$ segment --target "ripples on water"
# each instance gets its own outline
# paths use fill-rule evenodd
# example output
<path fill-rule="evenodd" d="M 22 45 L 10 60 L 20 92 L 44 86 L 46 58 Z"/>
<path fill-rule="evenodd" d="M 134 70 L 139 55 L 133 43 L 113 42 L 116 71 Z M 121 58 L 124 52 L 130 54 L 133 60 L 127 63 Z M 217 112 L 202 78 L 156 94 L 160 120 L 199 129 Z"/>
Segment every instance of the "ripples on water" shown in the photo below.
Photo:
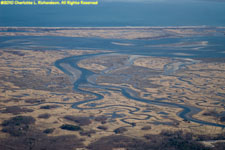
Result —
<path fill-rule="evenodd" d="M 225 46 L 225 36 L 223 35 L 221 36 L 194 37 L 174 38 L 170 38 L 150 40 L 134 40 L 114 39 L 92 38 L 59 37 L 47 36 L 49 37 L 37 36 L 38 37 L 30 36 L 6 36 L 0 38 L 0 48 L 8 48 L 6 49 L 12 48 L 16 49 L 37 50 L 51 50 L 72 49 L 93 50 L 97 49 L 98 50 L 111 50 L 116 52 L 121 53 L 136 55 L 141 55 L 171 57 L 176 57 L 197 58 L 201 57 L 205 58 L 218 57 L 225 57 L 225 52 L 224 54 Z M 175 47 L 167 44 L 177 44 L 187 42 L 191 45 L 189 46 L 181 46 Z M 114 42 L 126 43 L 130 43 L 130 45 L 122 45 L 114 44 Z M 202 45 L 190 44 L 198 42 L 200 43 L 205 42 L 207 43 Z M 162 45 L 161 47 L 158 45 Z"/>
<path fill-rule="evenodd" d="M 95 6 L 0 6 L 0 26 L 29 26 L 62 27 L 70 26 L 75 27 L 80 27 L 89 26 L 93 27 L 110 26 L 197 26 L 201 25 L 214 26 L 225 26 L 225 3 L 220 1 L 210 0 L 144 0 L 148 2 L 132 0 L 136 2 L 131 2 L 131 0 L 119 0 L 115 1 L 105 2 L 110 0 L 99 0 L 99 5 Z"/>

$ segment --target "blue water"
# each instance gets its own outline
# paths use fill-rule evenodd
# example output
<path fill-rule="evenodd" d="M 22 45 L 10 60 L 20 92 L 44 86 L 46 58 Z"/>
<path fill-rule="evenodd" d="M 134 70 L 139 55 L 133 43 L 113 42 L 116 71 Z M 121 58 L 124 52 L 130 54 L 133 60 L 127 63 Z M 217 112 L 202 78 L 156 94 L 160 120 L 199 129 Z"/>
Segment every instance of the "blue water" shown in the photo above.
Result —
<path fill-rule="evenodd" d="M 197 26 L 201 25 L 212 26 L 225 26 L 225 0 L 220 0 L 219 1 L 209 0 L 151 0 L 155 2 L 149 2 L 150 0 L 142 0 L 134 2 L 129 2 L 132 0 L 125 0 L 128 2 L 120 2 L 120 0 L 112 2 L 104 2 L 110 0 L 99 0 L 99 5 L 95 6 L 41 6 L 4 6 L 0 5 L 0 26 L 21 26 L 38 27 L 42 26 L 49 27 L 78 27 L 123 26 Z M 153 39 L 125 40 L 112 39 L 90 38 L 56 37 L 43 36 L 45 37 L 23 36 L 9 37 L 5 36 L 0 38 L 0 48 L 43 50 L 58 49 L 90 49 L 111 50 L 119 53 L 123 53 L 144 55 L 157 56 L 180 57 L 221 57 L 225 58 L 225 38 L 224 33 L 220 35 L 212 35 L 203 37 L 195 36 L 183 38 L 166 38 L 151 40 Z M 172 44 L 186 42 L 200 42 L 205 41 L 209 42 L 206 46 L 180 47 L 154 47 L 154 45 L 165 44 Z M 127 43 L 134 44 L 131 46 L 116 45 L 112 42 Z"/>
<path fill-rule="evenodd" d="M 24 6 L 6 6 L 0 5 L 0 26 L 36 26 L 59 27 L 71 26 L 76 27 L 93 26 L 91 27 L 104 26 L 185 26 L 194 25 L 221 26 L 225 26 L 225 3 L 211 0 L 194 0 L 190 1 L 182 0 L 165 0 L 161 2 L 156 1 L 154 2 L 148 2 L 146 3 L 141 1 L 137 2 L 105 2 L 99 1 L 99 5 L 95 6 Z"/>
<path fill-rule="evenodd" d="M 68 50 L 72 49 L 91 50 L 109 50 L 113 51 L 117 53 L 131 54 L 142 55 L 154 56 L 173 57 L 204 58 L 209 58 L 216 57 L 225 58 L 225 35 L 219 36 L 188 37 L 180 38 L 170 38 L 150 40 L 133 40 L 115 39 L 93 38 L 62 37 L 54 36 L 8 36 L 0 37 L 0 48 L 5 49 L 14 49 L 37 50 L 53 50 L 68 49 Z M 154 47 L 154 45 L 167 44 L 174 44 L 182 42 L 200 42 L 203 41 L 207 41 L 208 43 L 207 45 L 203 46 L 184 47 L 172 47 L 168 46 L 158 47 Z M 113 44 L 113 42 L 127 43 L 134 44 L 130 46 L 117 45 Z M 190 49 L 193 48 L 197 48 L 200 47 L 199 49 Z M 176 55 L 181 53 L 185 55 Z"/>

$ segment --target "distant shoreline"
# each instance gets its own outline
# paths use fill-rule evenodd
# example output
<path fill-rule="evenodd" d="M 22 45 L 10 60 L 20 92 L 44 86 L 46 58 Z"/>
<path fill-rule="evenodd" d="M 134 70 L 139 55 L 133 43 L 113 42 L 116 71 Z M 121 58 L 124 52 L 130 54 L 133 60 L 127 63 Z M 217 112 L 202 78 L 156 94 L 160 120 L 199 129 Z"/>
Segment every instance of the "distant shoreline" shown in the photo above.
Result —
<path fill-rule="evenodd" d="M 165 28 L 178 29 L 195 28 L 195 29 L 202 28 L 223 28 L 224 30 L 225 26 L 212 26 L 202 25 L 200 26 L 115 26 L 107 27 L 109 26 L 95 27 L 90 27 L 92 26 L 88 27 L 41 27 L 35 26 L 37 27 L 33 26 L 34 27 L 26 26 L 0 26 L 0 29 L 8 28 L 9 29 L 22 29 L 26 28 L 37 29 L 155 29 L 159 28 L 160 29 Z"/>

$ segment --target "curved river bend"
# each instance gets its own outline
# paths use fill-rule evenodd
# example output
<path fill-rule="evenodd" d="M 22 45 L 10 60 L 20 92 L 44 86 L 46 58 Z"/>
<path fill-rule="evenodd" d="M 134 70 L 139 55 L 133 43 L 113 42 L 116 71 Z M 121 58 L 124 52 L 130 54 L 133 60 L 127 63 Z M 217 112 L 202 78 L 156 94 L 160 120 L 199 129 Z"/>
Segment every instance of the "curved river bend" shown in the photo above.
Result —
<path fill-rule="evenodd" d="M 135 101 L 142 102 L 148 104 L 156 105 L 160 106 L 167 107 L 181 108 L 183 110 L 177 114 L 179 117 L 185 120 L 197 123 L 202 125 L 206 125 L 220 127 L 224 128 L 225 126 L 225 125 L 210 122 L 204 121 L 194 118 L 193 117 L 193 116 L 201 111 L 202 110 L 196 107 L 179 104 L 167 102 L 157 101 L 142 98 L 135 96 L 131 95 L 131 90 L 123 87 L 109 86 L 104 86 L 98 85 L 94 83 L 91 83 L 87 80 L 90 76 L 96 74 L 91 71 L 84 68 L 79 67 L 77 64 L 80 60 L 104 54 L 109 54 L 107 53 L 99 53 L 95 54 L 87 54 L 79 56 L 74 56 L 65 58 L 58 60 L 55 62 L 55 66 L 66 74 L 72 77 L 72 73 L 61 65 L 62 64 L 68 64 L 75 69 L 79 70 L 81 73 L 80 77 L 75 81 L 74 86 L 74 90 L 78 92 L 86 94 L 92 95 L 96 98 L 93 98 L 73 103 L 71 108 L 83 110 L 92 109 L 102 109 L 110 107 L 116 107 L 120 106 L 128 108 L 129 114 L 136 115 L 140 115 L 147 116 L 143 119 L 135 118 L 122 118 L 121 121 L 129 125 L 134 126 L 135 124 L 125 120 L 129 119 L 142 120 L 147 120 L 152 116 L 145 114 L 136 114 L 140 109 L 136 107 L 125 105 L 112 105 L 100 107 L 96 107 L 84 108 L 80 107 L 80 105 L 91 102 L 101 100 L 105 97 L 104 96 L 98 93 L 97 93 L 83 89 L 79 85 L 84 84 L 91 85 L 89 86 L 108 90 L 112 90 L 119 89 L 116 91 L 120 91 L 123 96 L 127 98 Z"/>

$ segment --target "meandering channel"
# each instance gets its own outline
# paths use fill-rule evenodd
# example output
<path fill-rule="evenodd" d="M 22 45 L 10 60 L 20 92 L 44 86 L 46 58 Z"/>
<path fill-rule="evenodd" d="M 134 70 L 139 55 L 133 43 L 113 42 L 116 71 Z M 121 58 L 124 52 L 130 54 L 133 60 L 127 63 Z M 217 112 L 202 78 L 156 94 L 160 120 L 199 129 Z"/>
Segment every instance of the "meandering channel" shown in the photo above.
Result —
<path fill-rule="evenodd" d="M 65 68 L 64 68 L 62 64 L 68 64 L 72 67 L 80 72 L 80 76 L 79 77 L 74 83 L 74 90 L 81 93 L 86 94 L 92 95 L 96 98 L 92 98 L 77 102 L 76 102 L 72 104 L 72 108 L 77 109 L 83 110 L 92 109 L 102 109 L 112 107 L 124 107 L 128 108 L 129 112 L 129 114 L 134 115 L 144 115 L 145 117 L 144 119 L 134 118 L 122 118 L 121 121 L 129 125 L 133 126 L 135 124 L 133 123 L 125 120 L 130 119 L 143 120 L 147 120 L 152 116 L 145 114 L 138 114 L 136 113 L 140 110 L 139 108 L 125 105 L 112 105 L 100 107 L 96 107 L 84 108 L 80 107 L 80 105 L 91 102 L 101 100 L 105 97 L 104 96 L 98 93 L 86 90 L 86 89 L 80 87 L 81 84 L 91 85 L 91 87 L 101 88 L 107 90 L 112 90 L 112 88 L 117 89 L 120 91 L 123 96 L 127 98 L 135 101 L 142 102 L 147 104 L 156 105 L 160 106 L 167 107 L 181 108 L 183 110 L 177 114 L 180 118 L 185 119 L 183 120 L 194 122 L 202 125 L 206 125 L 220 127 L 224 128 L 225 126 L 225 125 L 209 122 L 193 118 L 193 116 L 201 111 L 201 109 L 196 107 L 179 104 L 167 102 L 157 101 L 142 98 L 135 96 L 131 95 L 132 90 L 123 87 L 109 86 L 104 86 L 95 84 L 88 81 L 88 77 L 95 74 L 95 73 L 91 71 L 84 68 L 79 67 L 77 64 L 80 60 L 89 58 L 95 56 L 99 56 L 105 54 L 110 54 L 108 53 L 99 53 L 95 54 L 87 54 L 76 56 L 69 57 L 58 60 L 55 62 L 55 66 L 66 74 L 70 76 L 74 75 L 70 72 L 70 71 Z"/>

